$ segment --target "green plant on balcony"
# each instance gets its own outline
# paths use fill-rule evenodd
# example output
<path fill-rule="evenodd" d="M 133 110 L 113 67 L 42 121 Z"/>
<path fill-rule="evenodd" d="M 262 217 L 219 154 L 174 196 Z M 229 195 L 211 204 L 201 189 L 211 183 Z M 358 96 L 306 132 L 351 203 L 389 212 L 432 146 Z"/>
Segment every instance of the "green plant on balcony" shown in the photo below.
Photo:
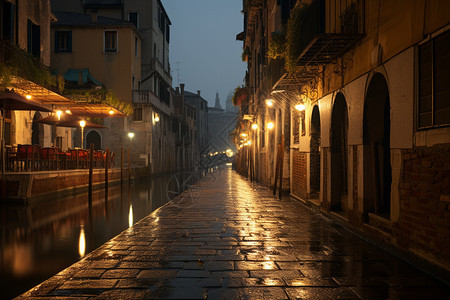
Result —
<path fill-rule="evenodd" d="M 289 73 L 295 73 L 297 69 L 297 61 L 302 49 L 300 42 L 301 29 L 306 16 L 306 5 L 300 5 L 302 6 L 297 6 L 292 10 L 286 27 L 281 31 L 273 32 L 271 35 L 271 39 L 269 42 L 269 48 L 267 54 L 270 59 L 283 59 L 286 71 Z"/>
<path fill-rule="evenodd" d="M 271 32 L 271 38 L 269 42 L 269 47 L 267 52 L 267 56 L 272 59 L 280 59 L 285 57 L 286 37 L 286 30 L 281 31 Z"/>
<path fill-rule="evenodd" d="M 240 86 L 242 87 L 237 87 L 234 92 L 232 99 L 232 104 L 233 102 L 234 106 L 238 106 L 242 104 L 242 103 L 246 103 L 248 100 L 249 95 L 248 90 L 248 88 L 244 86 Z"/>
<path fill-rule="evenodd" d="M 0 84 L 3 88 L 9 86 L 13 77 L 19 77 L 35 83 L 48 89 L 60 92 L 64 89 L 64 81 L 58 76 L 52 75 L 49 68 L 44 65 L 42 61 L 31 54 L 13 44 L 8 41 L 2 41 L 0 44 Z"/>
<path fill-rule="evenodd" d="M 77 102 L 98 103 L 103 103 L 111 106 L 124 113 L 129 117 L 133 112 L 133 104 L 120 100 L 112 91 L 102 88 L 104 89 L 68 89 L 64 90 L 64 96 L 65 96 Z"/>

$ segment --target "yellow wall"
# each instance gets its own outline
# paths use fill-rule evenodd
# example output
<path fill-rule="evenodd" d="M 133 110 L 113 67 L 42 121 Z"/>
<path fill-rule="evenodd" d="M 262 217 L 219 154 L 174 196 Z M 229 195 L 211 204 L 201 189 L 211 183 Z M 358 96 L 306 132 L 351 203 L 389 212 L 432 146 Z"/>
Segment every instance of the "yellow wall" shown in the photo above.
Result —
<path fill-rule="evenodd" d="M 94 78 L 103 83 L 106 88 L 112 90 L 121 100 L 132 102 L 132 76 L 135 76 L 135 87 L 137 90 L 137 84 L 140 79 L 140 49 L 136 58 L 135 53 L 135 41 L 136 33 L 131 27 L 113 28 L 51 28 L 52 54 L 51 60 L 52 69 L 56 69 L 62 76 L 69 68 L 74 69 L 78 69 L 89 68 L 90 73 Z M 55 30 L 72 30 L 72 53 L 54 53 L 54 35 Z M 118 53 L 103 53 L 103 36 L 105 30 L 118 30 Z M 140 38 L 138 38 L 138 45 L 140 45 Z"/>

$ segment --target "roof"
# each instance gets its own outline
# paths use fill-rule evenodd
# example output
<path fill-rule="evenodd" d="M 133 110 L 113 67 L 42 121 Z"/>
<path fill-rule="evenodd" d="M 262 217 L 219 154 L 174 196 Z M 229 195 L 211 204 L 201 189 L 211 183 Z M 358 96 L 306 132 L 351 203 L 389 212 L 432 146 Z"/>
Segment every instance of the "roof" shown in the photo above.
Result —
<path fill-rule="evenodd" d="M 123 5 L 123 0 L 84 0 L 84 6 L 85 8 L 89 8 L 94 7 L 92 8 L 109 7 L 122 7 Z"/>
<path fill-rule="evenodd" d="M 85 68 L 86 69 L 68 69 L 66 73 L 63 76 L 66 80 L 74 82 L 78 82 L 80 78 L 80 72 L 82 76 L 82 82 L 83 84 L 88 83 L 88 82 L 98 86 L 102 86 L 102 83 L 97 80 L 89 73 L 89 69 Z"/>
<path fill-rule="evenodd" d="M 54 13 L 58 21 L 51 24 L 52 27 L 63 26 L 134 26 L 133 23 L 126 20 L 112 18 L 100 16 L 97 16 L 97 22 L 92 22 L 92 14 L 84 14 L 72 12 L 66 12 L 56 11 L 52 13 Z"/>
<path fill-rule="evenodd" d="M 117 109 L 112 107 L 108 104 L 78 103 L 70 99 L 63 96 L 25 79 L 16 76 L 12 76 L 9 88 L 13 89 L 18 94 L 24 97 L 27 95 L 31 95 L 33 100 L 38 102 L 42 105 L 47 105 L 55 109 L 59 108 L 62 109 L 70 109 L 74 114 L 82 116 L 99 117 L 124 117 L 126 115 Z"/>

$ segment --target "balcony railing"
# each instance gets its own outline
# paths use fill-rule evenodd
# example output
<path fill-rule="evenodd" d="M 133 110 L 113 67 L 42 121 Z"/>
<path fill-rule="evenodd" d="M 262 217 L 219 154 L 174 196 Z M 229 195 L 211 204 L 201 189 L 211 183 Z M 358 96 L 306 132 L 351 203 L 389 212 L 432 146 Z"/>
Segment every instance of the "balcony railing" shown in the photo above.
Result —
<path fill-rule="evenodd" d="M 137 91 L 133 91 L 133 96 L 132 100 L 133 104 L 145 104 L 152 105 L 167 114 L 170 114 L 170 107 L 167 103 L 160 100 L 152 91 L 148 90 L 141 90 Z"/>

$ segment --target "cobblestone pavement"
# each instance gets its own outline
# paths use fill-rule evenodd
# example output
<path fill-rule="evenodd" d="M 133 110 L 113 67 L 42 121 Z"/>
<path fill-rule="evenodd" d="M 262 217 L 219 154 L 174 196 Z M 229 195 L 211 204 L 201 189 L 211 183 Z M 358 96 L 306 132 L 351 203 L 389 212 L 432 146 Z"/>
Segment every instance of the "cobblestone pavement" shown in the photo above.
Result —
<path fill-rule="evenodd" d="M 167 299 L 400 299 L 450 299 L 449 288 L 411 266 L 353 235 L 322 216 L 311 211 L 297 201 L 287 198 L 280 200 L 264 187 L 250 183 L 231 170 L 222 170 L 206 177 L 178 198 L 153 213 L 102 246 L 77 263 L 19 297 L 60 298 Z"/>

